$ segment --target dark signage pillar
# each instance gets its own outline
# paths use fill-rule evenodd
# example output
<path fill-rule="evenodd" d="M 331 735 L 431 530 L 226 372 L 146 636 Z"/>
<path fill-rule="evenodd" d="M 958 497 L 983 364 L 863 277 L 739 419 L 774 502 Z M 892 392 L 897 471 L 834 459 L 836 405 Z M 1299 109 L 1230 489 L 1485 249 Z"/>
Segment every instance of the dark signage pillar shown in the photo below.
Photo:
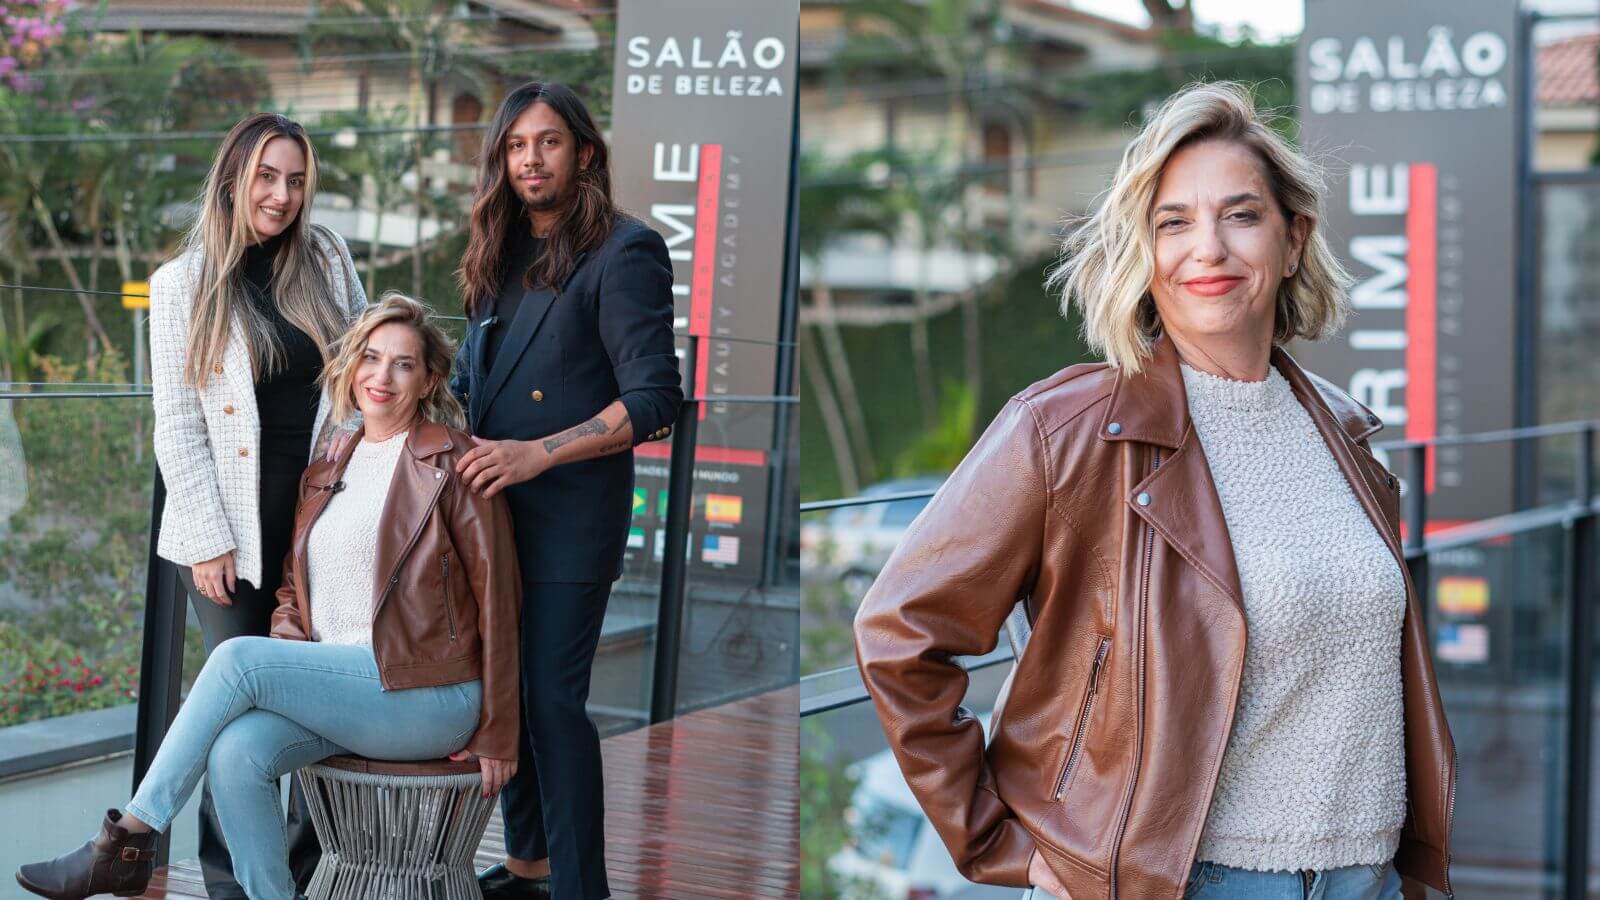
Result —
<path fill-rule="evenodd" d="M 1510 428 L 1515 425 L 1518 241 L 1517 175 L 1520 80 L 1517 4 L 1512 0 L 1464 3 L 1451 0 L 1309 0 L 1296 59 L 1302 145 L 1330 165 L 1326 232 L 1356 280 L 1351 296 L 1355 312 L 1344 332 L 1320 343 L 1298 346 L 1296 357 L 1367 405 L 1390 427 L 1378 437 L 1420 438 Z M 1421 474 L 1399 469 L 1411 489 L 1427 490 L 1431 527 L 1504 513 L 1513 509 L 1512 449 L 1509 445 L 1439 449 Z"/>

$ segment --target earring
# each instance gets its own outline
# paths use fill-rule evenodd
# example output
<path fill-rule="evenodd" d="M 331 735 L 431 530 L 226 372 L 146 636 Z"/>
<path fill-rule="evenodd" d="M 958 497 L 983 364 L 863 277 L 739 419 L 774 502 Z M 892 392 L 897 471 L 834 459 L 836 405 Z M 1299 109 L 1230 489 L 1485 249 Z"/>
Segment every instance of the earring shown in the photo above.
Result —
<path fill-rule="evenodd" d="M 1292 276 L 1297 272 L 1298 266 L 1298 262 L 1294 263 L 1291 263 L 1288 270 L 1288 274 Z"/>

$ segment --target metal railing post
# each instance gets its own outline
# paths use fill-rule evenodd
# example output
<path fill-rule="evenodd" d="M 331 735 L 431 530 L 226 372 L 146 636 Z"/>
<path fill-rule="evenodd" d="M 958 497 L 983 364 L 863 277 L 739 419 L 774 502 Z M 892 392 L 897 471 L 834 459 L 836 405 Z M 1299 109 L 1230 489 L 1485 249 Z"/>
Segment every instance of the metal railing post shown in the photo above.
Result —
<path fill-rule="evenodd" d="M 157 472 L 153 494 L 150 525 L 145 608 L 143 622 L 141 669 L 137 702 L 132 792 L 136 792 L 178 710 L 182 676 L 186 601 L 174 565 L 158 557 L 156 552 L 165 496 L 164 485 Z M 158 846 L 157 866 L 167 863 L 168 842 L 162 839 Z"/>
<path fill-rule="evenodd" d="M 1565 896 L 1574 899 L 1588 897 L 1590 828 L 1592 794 L 1591 761 L 1593 729 L 1594 570 L 1595 532 L 1592 475 L 1594 459 L 1594 428 L 1592 424 L 1581 432 L 1575 483 L 1579 511 L 1566 528 L 1567 571 L 1565 589 L 1571 639 L 1568 690 L 1568 787 L 1566 808 L 1564 870 Z"/>
<path fill-rule="evenodd" d="M 1424 631 L 1429 634 L 1431 595 L 1429 558 L 1424 550 L 1426 522 L 1426 468 L 1429 445 L 1423 444 L 1408 448 L 1407 490 L 1404 501 L 1406 565 L 1417 593 Z"/>
<path fill-rule="evenodd" d="M 692 394 L 699 350 L 699 337 L 688 335 L 685 364 L 691 395 L 683 404 L 674 430 L 670 464 L 661 583 L 659 596 L 651 697 L 650 723 L 672 719 L 676 709 L 679 656 L 682 634 L 694 467 L 699 417 L 699 401 Z"/>

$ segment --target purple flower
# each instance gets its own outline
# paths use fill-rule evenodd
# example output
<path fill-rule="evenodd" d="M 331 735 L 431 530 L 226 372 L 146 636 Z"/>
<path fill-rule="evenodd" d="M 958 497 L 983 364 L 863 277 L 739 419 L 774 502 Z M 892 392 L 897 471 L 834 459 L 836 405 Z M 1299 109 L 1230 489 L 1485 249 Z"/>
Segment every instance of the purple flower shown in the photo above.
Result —
<path fill-rule="evenodd" d="M 9 56 L 0 56 L 0 76 L 8 75 L 17 68 L 18 64 L 16 58 Z"/>

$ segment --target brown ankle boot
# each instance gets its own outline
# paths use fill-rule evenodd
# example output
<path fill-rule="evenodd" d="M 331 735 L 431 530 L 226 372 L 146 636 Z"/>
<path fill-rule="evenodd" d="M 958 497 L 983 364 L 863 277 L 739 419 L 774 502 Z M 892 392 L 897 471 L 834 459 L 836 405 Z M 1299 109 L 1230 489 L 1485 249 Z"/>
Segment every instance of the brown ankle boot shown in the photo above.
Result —
<path fill-rule="evenodd" d="M 159 833 L 153 831 L 135 834 L 119 824 L 121 812 L 109 809 L 98 835 L 78 849 L 49 861 L 26 864 L 19 868 L 15 877 L 21 886 L 35 894 L 55 900 L 80 900 L 98 894 L 110 893 L 120 897 L 133 897 L 145 891 L 152 876 Z"/>

